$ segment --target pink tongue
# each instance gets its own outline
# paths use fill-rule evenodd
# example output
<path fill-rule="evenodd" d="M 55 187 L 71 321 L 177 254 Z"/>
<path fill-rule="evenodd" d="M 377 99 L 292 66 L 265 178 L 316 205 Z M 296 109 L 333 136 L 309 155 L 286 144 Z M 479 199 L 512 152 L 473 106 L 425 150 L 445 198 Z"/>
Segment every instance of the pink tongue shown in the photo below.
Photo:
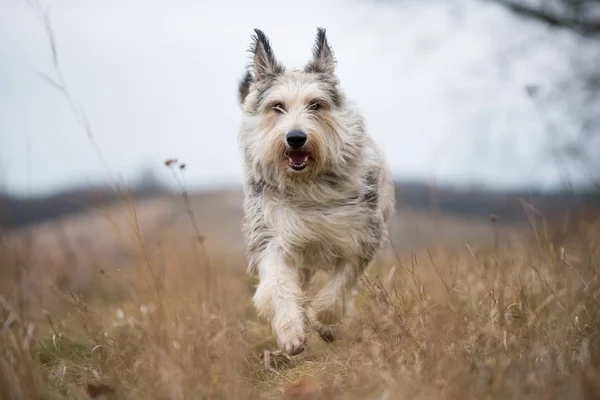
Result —
<path fill-rule="evenodd" d="M 290 154 L 289 157 L 289 159 L 292 163 L 297 164 L 302 164 L 306 162 L 308 157 L 306 154 Z"/>

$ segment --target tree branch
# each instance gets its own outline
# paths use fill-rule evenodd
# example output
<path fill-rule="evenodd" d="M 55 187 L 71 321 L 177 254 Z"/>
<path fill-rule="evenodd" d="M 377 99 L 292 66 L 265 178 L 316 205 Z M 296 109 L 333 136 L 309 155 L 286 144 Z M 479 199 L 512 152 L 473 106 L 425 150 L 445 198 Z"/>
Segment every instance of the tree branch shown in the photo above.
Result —
<path fill-rule="evenodd" d="M 600 36 L 600 19 L 587 19 L 584 17 L 579 18 L 570 16 L 566 13 L 562 14 L 555 13 L 545 10 L 542 6 L 538 7 L 521 4 L 510 0 L 490 0 L 494 3 L 506 8 L 517 15 L 545 24 L 551 27 L 567 29 L 583 36 Z M 569 4 L 566 0 L 563 2 Z M 599 3 L 594 0 L 593 3 Z"/>

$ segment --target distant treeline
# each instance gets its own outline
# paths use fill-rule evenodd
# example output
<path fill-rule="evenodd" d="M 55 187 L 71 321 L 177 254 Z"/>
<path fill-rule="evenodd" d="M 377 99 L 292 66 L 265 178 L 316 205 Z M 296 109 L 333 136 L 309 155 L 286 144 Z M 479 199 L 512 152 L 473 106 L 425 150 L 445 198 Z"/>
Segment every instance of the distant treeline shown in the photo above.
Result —
<path fill-rule="evenodd" d="M 519 221 L 527 218 L 527 204 L 547 216 L 569 210 L 573 211 L 585 206 L 600 209 L 600 191 L 592 189 L 588 191 L 575 193 L 567 191 L 545 192 L 517 191 L 506 192 L 494 191 L 477 188 L 464 188 L 449 186 L 439 186 L 433 187 L 423 182 L 396 182 L 397 209 L 438 212 L 442 214 L 462 217 L 487 218 L 494 215 L 503 221 Z M 92 207 L 107 206 L 123 199 L 123 194 L 107 188 L 81 188 L 59 192 L 50 196 L 22 198 L 0 193 L 0 227 L 7 229 L 17 228 L 87 211 Z M 129 191 L 134 199 L 138 199 L 170 193 L 168 189 L 159 185 L 141 185 Z"/>
<path fill-rule="evenodd" d="M 397 182 L 396 187 L 397 207 L 422 211 L 427 209 L 435 213 L 465 217 L 484 218 L 495 217 L 505 221 L 521 221 L 528 218 L 528 213 L 537 212 L 547 216 L 580 210 L 586 207 L 600 209 L 600 191 L 595 188 L 577 191 L 561 190 L 551 192 L 533 191 L 497 191 L 479 188 L 470 188 L 447 186 L 432 186 L 421 183 Z"/>
<path fill-rule="evenodd" d="M 62 191 L 48 196 L 32 197 L 18 197 L 0 193 L 0 227 L 5 229 L 18 228 L 88 211 L 90 208 L 108 206 L 121 200 L 125 200 L 129 197 L 135 199 L 145 198 L 169 192 L 159 187 L 143 187 L 133 188 L 127 192 L 118 192 L 111 188 L 80 188 Z"/>

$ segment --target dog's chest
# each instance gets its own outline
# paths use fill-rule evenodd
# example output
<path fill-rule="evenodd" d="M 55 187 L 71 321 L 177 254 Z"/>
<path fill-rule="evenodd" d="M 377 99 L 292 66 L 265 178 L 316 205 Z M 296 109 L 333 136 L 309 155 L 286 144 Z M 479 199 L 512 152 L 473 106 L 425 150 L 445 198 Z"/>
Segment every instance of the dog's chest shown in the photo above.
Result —
<path fill-rule="evenodd" d="M 266 201 L 264 210 L 267 224 L 274 233 L 282 248 L 296 258 L 301 258 L 306 264 L 313 264 L 334 263 L 340 259 L 351 257 L 360 250 L 360 245 L 369 229 L 369 225 L 373 219 L 368 211 L 358 205 L 336 206 L 297 206 Z"/>

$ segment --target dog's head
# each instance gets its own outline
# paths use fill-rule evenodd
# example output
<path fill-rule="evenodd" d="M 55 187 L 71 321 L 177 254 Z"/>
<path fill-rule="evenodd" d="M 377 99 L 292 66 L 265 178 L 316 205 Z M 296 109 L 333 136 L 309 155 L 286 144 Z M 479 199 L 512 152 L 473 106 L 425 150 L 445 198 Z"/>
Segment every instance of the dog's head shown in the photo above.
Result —
<path fill-rule="evenodd" d="M 352 114 L 338 85 L 338 79 L 335 73 L 335 60 L 324 29 L 318 28 L 312 59 L 301 69 L 287 69 L 276 58 L 268 39 L 262 31 L 256 29 L 250 51 L 252 55 L 251 66 L 239 84 L 239 98 L 243 111 L 243 119 L 240 137 L 246 160 L 260 176 L 281 179 L 309 179 L 323 171 L 343 168 L 348 155 L 343 149 L 354 147 L 344 145 L 352 141 L 351 135 L 363 121 Z"/>

